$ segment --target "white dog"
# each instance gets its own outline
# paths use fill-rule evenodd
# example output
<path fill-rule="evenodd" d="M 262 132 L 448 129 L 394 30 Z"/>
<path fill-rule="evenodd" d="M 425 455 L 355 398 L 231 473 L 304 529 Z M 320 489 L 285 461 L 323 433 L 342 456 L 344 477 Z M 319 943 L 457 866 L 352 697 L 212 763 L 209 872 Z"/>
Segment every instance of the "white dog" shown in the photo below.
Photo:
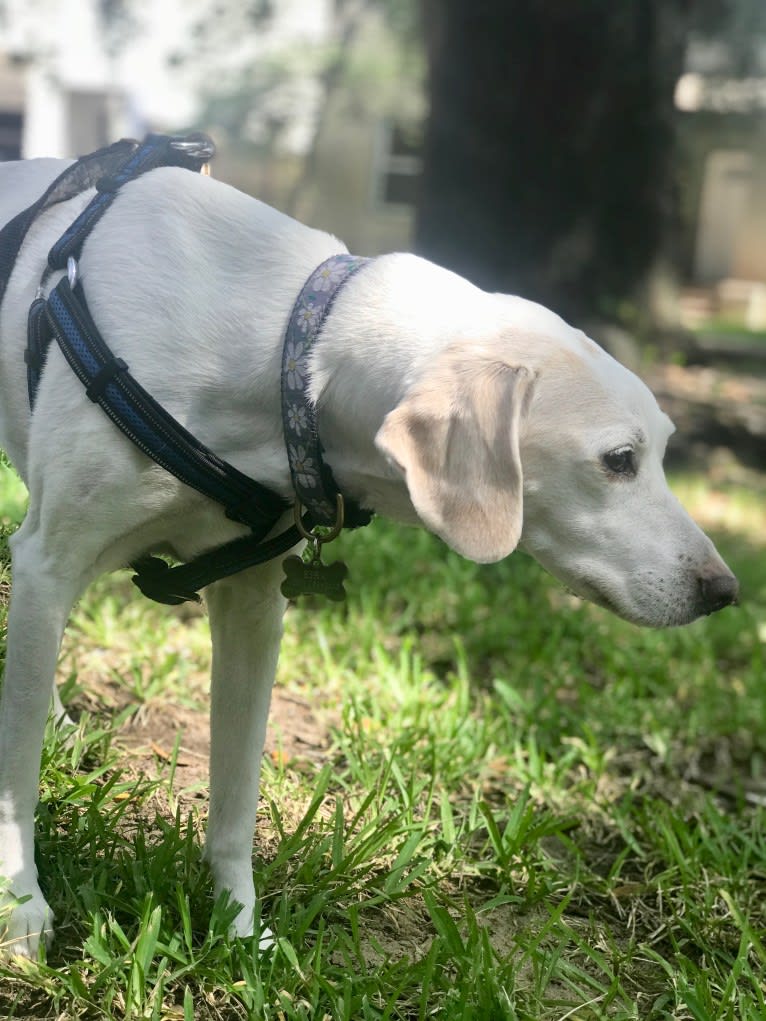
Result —
<path fill-rule="evenodd" d="M 639 625 L 680 625 L 735 601 L 737 581 L 667 488 L 661 462 L 672 425 L 641 381 L 553 313 L 522 298 L 485 293 L 453 274 L 411 254 L 390 254 L 373 259 L 340 291 L 310 359 L 310 398 L 316 403 L 325 457 L 343 494 L 395 521 L 425 526 L 466 558 L 494 562 L 521 546 L 576 593 Z M 5 905 L 27 898 L 5 917 L 5 952 L 34 955 L 41 935 L 50 938 L 53 918 L 38 885 L 33 852 L 33 823 L 41 745 L 61 637 L 70 609 L 89 582 L 151 550 L 167 550 L 182 560 L 246 532 L 217 505 L 168 474 L 133 446 L 89 399 L 54 341 L 43 373 L 33 415 L 29 411 L 24 362 L 26 320 L 50 247 L 90 199 L 93 191 L 44 212 L 26 237 L 0 309 L 0 442 L 30 489 L 29 514 L 12 540 L 13 580 L 5 679 L 0 707 L 0 872 L 6 879 Z M 345 248 L 336 238 L 304 226 L 226 185 L 182 169 L 157 169 L 125 186 L 84 245 L 79 268 L 91 313 L 112 350 L 156 399 L 210 449 L 289 500 L 293 499 L 280 414 L 281 338 L 297 295 L 316 266 Z M 211 795 L 206 849 L 217 893 L 226 889 L 241 906 L 233 930 L 242 937 L 252 933 L 255 896 L 251 863 L 261 755 L 285 609 L 280 559 L 211 585 L 206 592 L 213 641 Z M 36 200 L 65 164 L 59 160 L 0 164 L 0 226 Z"/>

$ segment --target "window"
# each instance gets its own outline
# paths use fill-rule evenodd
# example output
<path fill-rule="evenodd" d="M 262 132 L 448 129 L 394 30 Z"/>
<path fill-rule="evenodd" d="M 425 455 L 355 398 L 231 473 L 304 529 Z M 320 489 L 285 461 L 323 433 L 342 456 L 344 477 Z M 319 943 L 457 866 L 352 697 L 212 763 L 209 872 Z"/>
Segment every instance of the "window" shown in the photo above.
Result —
<path fill-rule="evenodd" d="M 17 160 L 21 158 L 21 147 L 23 118 L 21 113 L 0 110 L 0 161 Z"/>
<path fill-rule="evenodd" d="M 422 129 L 420 125 L 386 122 L 381 127 L 376 164 L 376 199 L 385 206 L 414 206 L 417 201 L 422 165 Z"/>
<path fill-rule="evenodd" d="M 709 283 L 738 274 L 737 257 L 752 221 L 753 189 L 755 181 L 755 168 L 752 155 L 748 151 L 719 149 L 711 152 L 706 161 L 698 217 L 695 262 L 695 278 L 702 283 Z"/>
<path fill-rule="evenodd" d="M 73 91 L 67 93 L 69 136 L 69 150 L 75 155 L 81 156 L 108 144 L 112 140 L 110 136 L 109 94 L 102 91 Z"/>

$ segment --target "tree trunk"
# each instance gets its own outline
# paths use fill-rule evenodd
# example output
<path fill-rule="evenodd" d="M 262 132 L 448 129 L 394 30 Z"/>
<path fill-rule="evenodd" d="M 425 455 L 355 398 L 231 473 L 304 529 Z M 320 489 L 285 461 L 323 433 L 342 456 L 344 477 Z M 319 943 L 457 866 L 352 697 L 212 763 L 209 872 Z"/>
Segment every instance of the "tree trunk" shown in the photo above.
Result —
<path fill-rule="evenodd" d="M 426 133 L 424 173 L 416 236 L 418 250 L 489 289 L 522 294 L 547 304 L 571 318 L 614 315 L 626 300 L 633 300 L 644 283 L 655 254 L 665 247 L 676 204 L 670 165 L 673 153 L 673 87 L 683 64 L 685 0 L 479 0 L 425 0 L 425 23 L 429 54 L 430 117 Z"/>

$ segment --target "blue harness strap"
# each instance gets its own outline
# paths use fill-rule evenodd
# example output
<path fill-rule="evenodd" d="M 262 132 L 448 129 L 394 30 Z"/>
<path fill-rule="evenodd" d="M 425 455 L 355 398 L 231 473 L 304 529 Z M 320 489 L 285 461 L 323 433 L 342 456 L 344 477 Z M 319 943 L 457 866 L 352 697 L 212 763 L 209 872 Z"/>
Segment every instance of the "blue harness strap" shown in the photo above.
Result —
<path fill-rule="evenodd" d="M 129 139 L 125 139 L 87 155 L 68 165 L 36 202 L 18 214 L 0 230 L 0 305 L 3 300 L 8 283 L 19 252 L 33 223 L 46 210 L 57 204 L 70 199 L 94 186 L 97 180 L 118 170 L 139 147 L 139 143 Z M 33 302 L 28 319 L 28 343 L 25 356 L 29 402 L 33 406 L 51 335 L 45 315 L 45 300 L 37 299 Z"/>
<path fill-rule="evenodd" d="M 218 457 L 177 422 L 135 381 L 122 358 L 115 358 L 103 341 L 88 312 L 79 284 L 73 290 L 65 276 L 51 293 L 45 312 L 55 337 L 73 371 L 85 386 L 87 395 L 140 450 L 180 480 L 225 507 L 227 516 L 249 526 L 251 533 L 172 567 L 164 559 L 147 554 L 131 564 L 135 572 L 132 580 L 144 595 L 158 602 L 172 605 L 199 598 L 199 590 L 214 582 L 267 561 L 296 546 L 302 535 L 295 524 L 271 539 L 265 539 L 289 506 L 287 501 Z M 302 523 L 305 530 L 314 525 L 308 513 Z"/>
<path fill-rule="evenodd" d="M 150 170 L 158 167 L 177 166 L 197 171 L 214 156 L 215 146 L 206 135 L 192 135 L 183 139 L 178 137 L 150 134 L 120 165 L 106 172 L 95 183 L 97 194 L 68 229 L 52 247 L 48 256 L 48 262 L 51 269 L 65 269 L 69 257 L 78 257 L 84 240 L 112 203 L 120 187 Z"/>
<path fill-rule="evenodd" d="M 150 134 L 142 143 L 127 138 L 81 158 L 69 166 L 53 183 L 39 200 L 12 220 L 0 233 L 0 301 L 22 242 L 35 219 L 51 205 L 67 200 L 94 186 L 98 193 L 48 253 L 49 270 L 65 269 L 69 258 L 79 256 L 82 245 L 93 227 L 110 206 L 120 186 L 137 176 L 159 166 L 175 165 L 198 171 L 213 155 L 216 147 L 205 135 L 193 135 L 186 138 Z M 45 312 L 45 302 L 35 299 L 30 310 L 28 321 L 28 341 L 25 356 L 29 402 L 33 407 L 51 336 L 49 324 Z"/>
<path fill-rule="evenodd" d="M 0 305 L 19 251 L 31 226 L 39 215 L 51 206 L 70 199 L 93 186 L 102 176 L 114 173 L 139 147 L 139 143 L 129 139 L 125 139 L 81 158 L 69 165 L 52 183 L 38 200 L 7 223 L 0 231 Z"/>
<path fill-rule="evenodd" d="M 256 529 L 266 526 L 268 531 L 289 506 L 287 501 L 242 473 L 209 450 L 171 416 L 131 375 L 125 362 L 114 356 L 103 340 L 89 313 L 79 283 L 73 289 L 65 276 L 52 291 L 47 301 L 47 317 L 56 339 L 70 366 L 85 387 L 88 398 L 98 404 L 119 429 L 145 454 L 187 485 L 224 506 L 228 517 Z"/>
<path fill-rule="evenodd" d="M 266 538 L 289 507 L 288 501 L 219 458 L 182 426 L 133 378 L 125 361 L 113 355 L 90 316 L 81 282 L 77 281 L 76 260 L 90 231 L 110 206 L 121 186 L 155 167 L 173 165 L 198 170 L 212 155 L 215 147 L 206 136 L 190 136 L 187 140 L 150 134 L 144 142 L 121 150 L 106 177 L 89 176 L 84 187 L 96 186 L 97 194 L 48 253 L 48 272 L 66 267 L 68 271 L 45 300 L 40 293 L 29 310 L 26 354 L 30 407 L 33 403 L 50 341 L 54 336 L 70 366 L 85 387 L 86 394 L 141 451 L 181 481 L 223 506 L 228 517 L 248 526 L 252 532 L 184 563 L 170 567 L 166 561 L 148 554 L 133 562 L 134 582 L 145 595 L 157 601 L 170 604 L 199 599 L 198 590 L 222 578 L 267 561 L 293 548 L 315 523 L 311 507 L 301 520 L 273 538 Z M 371 515 L 362 511 L 350 525 L 366 523 Z M 45 195 L 32 209 L 45 208 Z"/>
<path fill-rule="evenodd" d="M 37 390 L 52 336 L 47 315 L 47 303 L 45 297 L 36 297 L 29 309 L 27 327 L 27 346 L 24 353 L 24 358 L 27 370 L 27 384 L 30 409 L 34 406 Z"/>

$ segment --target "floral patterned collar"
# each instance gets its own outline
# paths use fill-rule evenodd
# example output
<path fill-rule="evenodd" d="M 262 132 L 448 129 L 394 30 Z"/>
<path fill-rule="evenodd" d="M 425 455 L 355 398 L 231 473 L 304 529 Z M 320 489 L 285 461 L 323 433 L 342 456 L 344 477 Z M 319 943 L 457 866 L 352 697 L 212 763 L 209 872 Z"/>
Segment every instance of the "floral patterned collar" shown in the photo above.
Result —
<path fill-rule="evenodd" d="M 322 457 L 322 447 L 317 428 L 317 409 L 307 396 L 309 354 L 322 329 L 335 299 L 345 282 L 370 260 L 345 253 L 332 256 L 316 268 L 304 286 L 293 308 L 284 339 L 281 382 L 283 427 L 292 482 L 298 500 L 310 513 L 315 524 L 332 525 L 336 519 L 336 498 L 339 491 L 331 470 Z M 368 523 L 373 515 L 345 500 L 345 522 L 352 527 Z"/>

